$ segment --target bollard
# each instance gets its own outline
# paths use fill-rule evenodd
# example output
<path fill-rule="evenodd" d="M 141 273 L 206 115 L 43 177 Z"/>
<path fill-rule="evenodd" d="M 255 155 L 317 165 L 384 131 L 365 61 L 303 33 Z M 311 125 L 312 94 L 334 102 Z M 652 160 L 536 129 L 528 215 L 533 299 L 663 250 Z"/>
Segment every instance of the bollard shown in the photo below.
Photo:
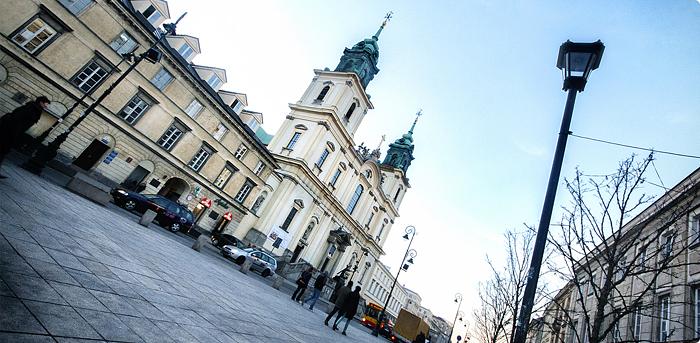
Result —
<path fill-rule="evenodd" d="M 279 290 L 281 287 L 283 283 L 284 279 L 283 277 L 277 274 L 274 275 L 274 280 L 272 286 L 274 289 Z"/>
<path fill-rule="evenodd" d="M 155 218 L 157 214 L 157 213 L 149 209 L 150 210 L 146 210 L 139 220 L 139 224 L 143 226 L 148 227 Z"/>
<path fill-rule="evenodd" d="M 202 234 L 197 238 L 192 246 L 192 250 L 193 249 L 196 251 L 200 251 L 201 247 L 204 246 L 204 245 L 208 239 L 206 235 Z"/>
<path fill-rule="evenodd" d="M 242 273 L 246 275 L 252 265 L 252 261 L 250 258 L 246 258 L 245 262 L 242 265 L 241 263 L 240 272 Z"/>

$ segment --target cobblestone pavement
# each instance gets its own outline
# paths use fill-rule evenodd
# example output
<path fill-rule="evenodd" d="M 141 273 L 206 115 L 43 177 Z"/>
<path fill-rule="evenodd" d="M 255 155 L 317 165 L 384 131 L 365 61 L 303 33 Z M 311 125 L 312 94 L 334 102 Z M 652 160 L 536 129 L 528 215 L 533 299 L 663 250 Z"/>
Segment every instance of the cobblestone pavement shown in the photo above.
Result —
<path fill-rule="evenodd" d="M 124 216 L 93 203 L 58 186 L 8 163 L 2 171 L 11 178 L 0 180 L 0 342 L 85 342 L 89 341 L 144 342 L 387 342 L 371 336 L 363 329 L 350 326 L 347 338 L 323 326 L 323 312 L 311 312 L 290 300 L 289 296 L 272 288 L 258 279 L 241 273 L 229 262 L 207 254 L 201 254 L 178 242 L 176 236 L 154 225 L 148 228 L 141 227 L 132 216 Z"/>

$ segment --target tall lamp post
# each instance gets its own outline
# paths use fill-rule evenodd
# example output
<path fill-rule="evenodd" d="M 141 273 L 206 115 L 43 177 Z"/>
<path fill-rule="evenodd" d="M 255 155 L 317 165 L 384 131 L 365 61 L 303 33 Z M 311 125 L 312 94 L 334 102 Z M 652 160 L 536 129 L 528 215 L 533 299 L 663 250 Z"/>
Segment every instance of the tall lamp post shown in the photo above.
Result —
<path fill-rule="evenodd" d="M 378 320 L 372 332 L 372 336 L 378 336 L 380 324 L 383 320 L 386 314 L 386 308 L 390 301 L 396 284 L 399 276 L 402 270 L 408 270 L 409 266 L 414 263 L 413 259 L 417 256 L 417 252 L 410 248 L 414 237 L 415 237 L 416 230 L 414 226 L 410 225 L 405 228 L 405 235 L 402 237 L 406 240 L 409 240 L 409 244 L 402 260 L 401 264 L 384 305 L 378 317 Z"/>
<path fill-rule="evenodd" d="M 66 140 L 70 134 L 109 94 L 145 59 L 154 64 L 160 61 L 162 54 L 156 47 L 169 35 L 174 34 L 176 26 L 179 22 L 187 13 L 183 13 L 174 23 L 164 25 L 166 29 L 151 46 L 149 49 L 138 55 L 129 55 L 134 59 L 132 64 L 111 85 L 85 110 L 83 114 L 64 131 L 45 146 L 41 144 L 34 155 L 27 162 L 23 164 L 24 168 L 35 174 L 40 175 L 48 162 L 56 157 L 58 149 Z M 75 109 L 75 106 L 70 109 Z"/>
<path fill-rule="evenodd" d="M 452 341 L 452 337 L 454 330 L 455 325 L 457 324 L 457 320 L 460 314 L 461 302 L 462 304 L 463 296 L 459 293 L 458 292 L 455 296 L 454 302 L 459 304 L 458 305 L 457 310 L 455 316 L 451 330 L 450 329 L 449 339 L 450 343 Z M 460 319 L 461 321 L 461 316 Z"/>
<path fill-rule="evenodd" d="M 604 49 L 604 44 L 600 40 L 593 43 L 575 43 L 568 41 L 561 45 L 557 62 L 557 68 L 561 69 L 564 77 L 563 90 L 568 91 L 568 95 L 557 143 L 542 211 L 531 261 L 529 268 L 527 281 L 515 331 L 514 343 L 525 343 L 527 336 L 527 331 L 536 291 L 554 202 L 562 165 L 567 139 L 570 132 L 570 126 L 576 94 L 584 90 L 590 71 L 597 69 L 600 63 Z"/>

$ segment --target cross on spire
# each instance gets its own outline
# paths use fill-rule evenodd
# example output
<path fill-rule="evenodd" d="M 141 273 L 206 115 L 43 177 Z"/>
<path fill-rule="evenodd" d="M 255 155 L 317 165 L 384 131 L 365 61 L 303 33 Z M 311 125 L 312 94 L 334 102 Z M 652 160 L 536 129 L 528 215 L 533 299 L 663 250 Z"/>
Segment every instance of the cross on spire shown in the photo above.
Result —
<path fill-rule="evenodd" d="M 410 134 L 413 134 L 413 131 L 416 125 L 418 118 L 423 115 L 422 110 L 423 109 L 418 109 L 420 110 L 416 113 L 416 117 L 414 121 L 410 130 L 409 131 Z"/>
<path fill-rule="evenodd" d="M 393 16 L 393 11 L 389 11 L 385 16 L 383 21 L 380 27 L 373 37 L 372 38 L 376 40 L 377 40 L 383 29 L 392 18 Z"/>

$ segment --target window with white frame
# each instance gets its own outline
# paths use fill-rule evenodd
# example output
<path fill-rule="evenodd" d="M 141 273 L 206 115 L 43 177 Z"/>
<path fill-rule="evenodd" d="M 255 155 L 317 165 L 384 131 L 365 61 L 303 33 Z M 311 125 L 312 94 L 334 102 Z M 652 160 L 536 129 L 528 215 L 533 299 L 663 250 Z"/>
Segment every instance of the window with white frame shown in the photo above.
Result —
<path fill-rule="evenodd" d="M 158 21 L 163 17 L 161 13 L 152 5 L 151 5 L 144 11 L 142 13 L 147 20 L 153 25 L 157 25 Z"/>
<path fill-rule="evenodd" d="M 160 138 L 157 143 L 159 145 L 166 150 L 170 151 L 179 140 L 185 132 L 185 128 L 179 122 L 174 122 L 165 132 Z"/>
<path fill-rule="evenodd" d="M 283 231 L 288 231 L 290 225 L 292 221 L 296 215 L 298 213 L 299 209 L 295 207 L 291 207 L 290 211 L 284 221 L 280 227 Z"/>
<path fill-rule="evenodd" d="M 694 315 L 694 337 L 696 338 L 700 337 L 700 286 L 696 286 L 694 289 L 693 307 L 694 307 L 693 311 Z"/>
<path fill-rule="evenodd" d="M 263 161 L 258 161 L 257 165 L 256 166 L 253 171 L 255 175 L 260 175 L 265 168 L 265 163 L 264 165 Z"/>
<path fill-rule="evenodd" d="M 633 314 L 634 315 L 633 322 L 633 337 L 635 341 L 639 341 L 641 337 L 642 319 L 642 308 L 641 304 L 636 307 L 636 308 Z"/>
<path fill-rule="evenodd" d="M 118 36 L 114 38 L 110 44 L 110 47 L 116 52 L 123 55 L 124 54 L 130 53 L 134 51 L 138 45 L 137 41 L 130 35 L 126 31 L 122 31 Z"/>
<path fill-rule="evenodd" d="M 227 163 L 222 170 L 216 179 L 214 183 L 214 186 L 220 189 L 223 189 L 226 184 L 230 179 L 232 175 L 236 172 L 236 169 L 231 165 Z"/>
<path fill-rule="evenodd" d="M 59 0 L 60 3 L 73 14 L 77 15 L 83 12 L 93 1 L 94 0 Z"/>
<path fill-rule="evenodd" d="M 254 186 L 254 184 L 249 180 L 247 180 L 241 188 L 234 199 L 235 201 L 239 203 L 243 203 L 246 199 L 250 193 Z"/>
<path fill-rule="evenodd" d="M 233 110 L 236 114 L 240 115 L 241 111 L 243 107 L 243 103 L 238 99 L 235 99 L 233 104 L 231 106 Z"/>
<path fill-rule="evenodd" d="M 286 147 L 286 149 L 293 150 L 294 147 L 298 141 L 301 135 L 301 132 L 294 132 L 293 135 L 288 143 Z"/>
<path fill-rule="evenodd" d="M 170 74 L 163 66 L 151 80 L 151 83 L 155 86 L 160 90 L 163 90 L 172 82 L 173 78 L 172 74 Z"/>
<path fill-rule="evenodd" d="M 140 93 L 138 93 L 132 98 L 120 112 L 120 117 L 130 124 L 134 125 L 148 109 L 151 105 L 151 102 L 148 97 Z"/>
<path fill-rule="evenodd" d="M 321 168 L 327 158 L 329 154 L 329 150 L 328 149 L 324 149 L 324 150 L 316 163 L 317 168 Z"/>
<path fill-rule="evenodd" d="M 347 208 L 347 213 L 352 214 L 364 190 L 364 188 L 362 185 L 358 185 L 356 188 L 350 201 Z"/>
<path fill-rule="evenodd" d="M 695 214 L 690 217 L 689 229 L 690 229 L 689 235 L 690 237 L 690 244 L 692 245 L 700 243 L 700 214 Z"/>
<path fill-rule="evenodd" d="M 659 317 L 659 334 L 658 339 L 663 342 L 667 341 L 670 333 L 670 295 L 666 295 L 659 298 Z"/>
<path fill-rule="evenodd" d="M 219 123 L 216 130 L 213 134 L 212 137 L 218 141 L 219 141 L 222 139 L 229 130 L 228 129 L 223 123 Z"/>
<path fill-rule="evenodd" d="M 374 217 L 375 213 L 376 212 L 371 212 L 369 217 L 365 225 L 367 227 L 369 227 Z"/>
<path fill-rule="evenodd" d="M 95 57 L 90 61 L 71 79 L 71 83 L 83 92 L 85 93 L 89 93 L 93 90 L 106 79 L 111 70 L 109 64 L 99 57 Z"/>
<path fill-rule="evenodd" d="M 673 238 L 674 238 L 673 234 L 669 234 L 664 237 L 662 237 L 661 251 L 660 251 L 662 260 L 665 260 L 671 257 L 673 252 Z"/>
<path fill-rule="evenodd" d="M 192 119 L 196 118 L 203 108 L 203 106 L 200 102 L 195 99 L 189 104 L 185 110 L 185 111 L 189 117 L 194 118 Z"/>
<path fill-rule="evenodd" d="M 248 149 L 245 145 L 241 144 L 235 152 L 234 155 L 235 158 L 241 161 L 246 154 L 248 150 Z"/>
<path fill-rule="evenodd" d="M 196 154 L 192 158 L 188 165 L 191 168 L 196 171 L 200 171 L 203 166 L 211 155 L 213 151 L 208 147 L 206 145 L 202 145 Z"/>
<path fill-rule="evenodd" d="M 641 245 L 643 246 L 640 246 L 637 254 L 638 258 L 637 260 L 637 264 L 640 269 L 642 269 L 646 268 L 647 259 L 646 252 L 646 246 Z"/>
<path fill-rule="evenodd" d="M 342 172 L 340 168 L 338 168 L 334 173 L 331 178 L 329 182 L 329 185 L 335 187 L 336 184 Z"/>
<path fill-rule="evenodd" d="M 223 83 L 221 79 L 215 74 L 212 74 L 207 80 L 206 82 L 214 89 L 215 89 Z"/>
<path fill-rule="evenodd" d="M 42 17 L 36 17 L 28 22 L 23 28 L 13 35 L 12 40 L 14 42 L 26 51 L 33 54 L 38 52 L 51 40 L 58 35 L 58 29 L 52 26 Z"/>
<path fill-rule="evenodd" d="M 183 43 L 177 51 L 184 59 L 188 59 L 188 57 L 192 55 L 194 52 L 193 48 L 188 44 L 187 43 Z"/>

